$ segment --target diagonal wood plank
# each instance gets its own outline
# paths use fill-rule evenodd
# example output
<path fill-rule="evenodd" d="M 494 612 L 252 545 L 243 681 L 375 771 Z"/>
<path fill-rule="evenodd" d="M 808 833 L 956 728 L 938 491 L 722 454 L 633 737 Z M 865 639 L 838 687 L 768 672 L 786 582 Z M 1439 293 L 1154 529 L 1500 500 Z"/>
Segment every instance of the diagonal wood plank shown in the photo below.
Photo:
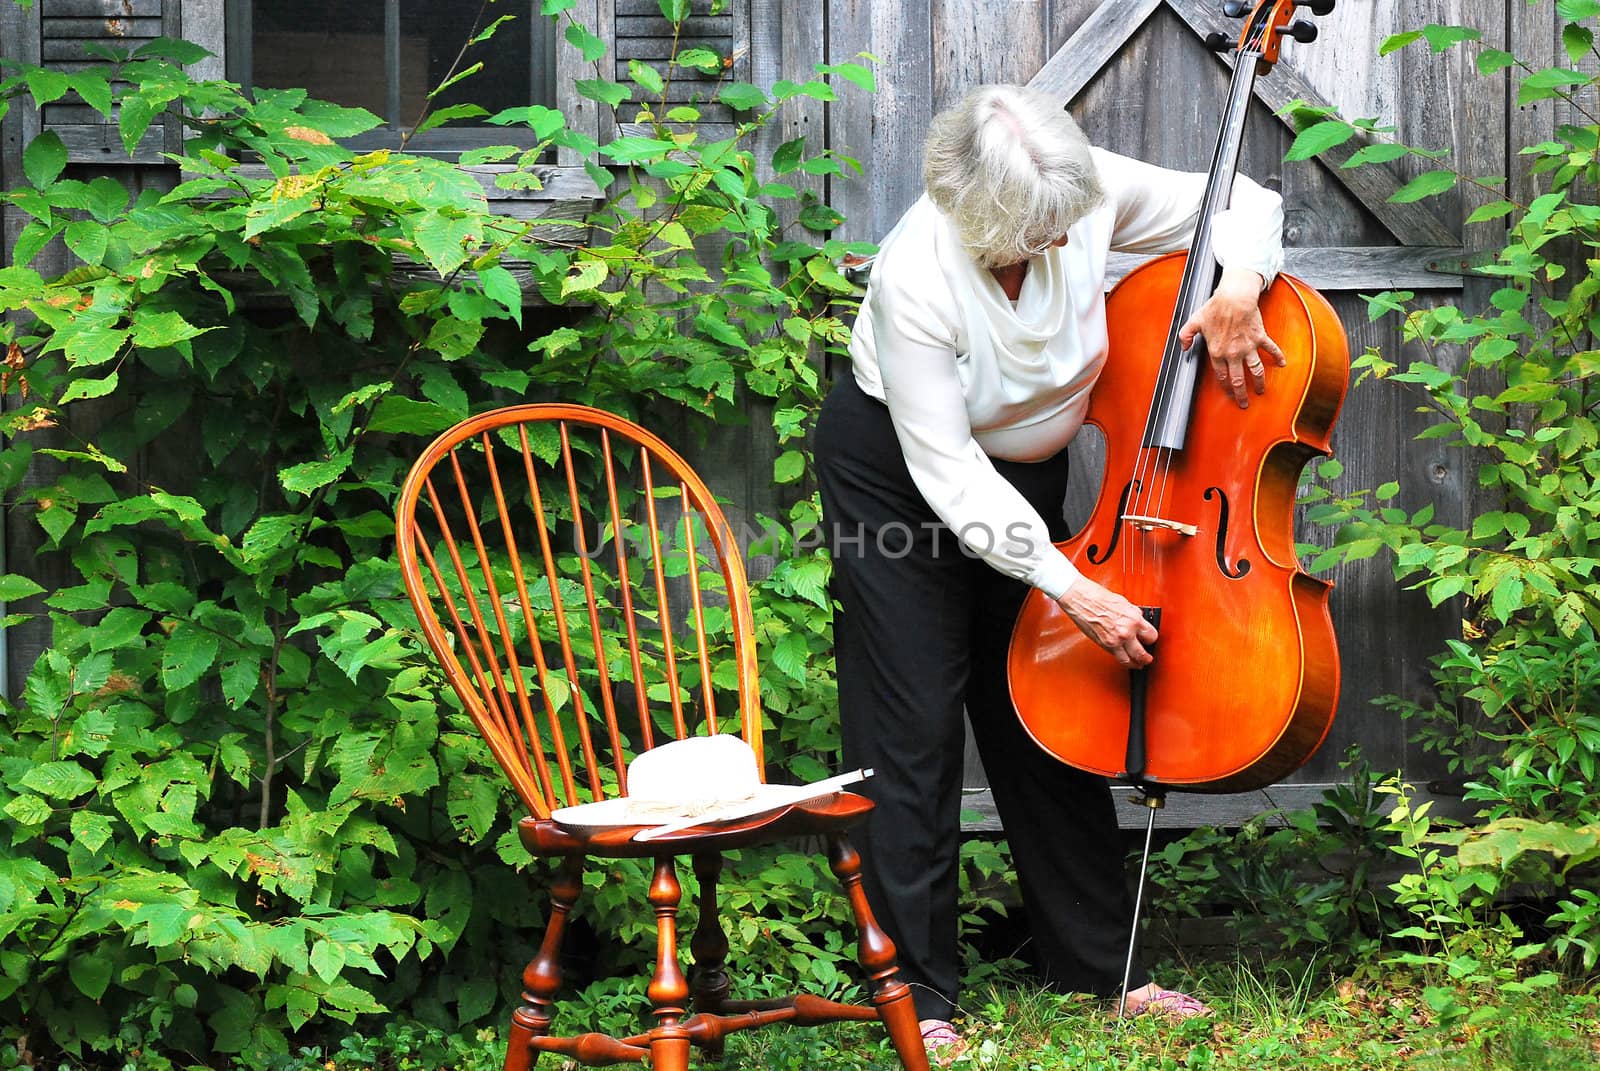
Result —
<path fill-rule="evenodd" d="M 1420 203 L 1396 204 L 1387 200 L 1404 184 L 1390 167 L 1381 165 L 1347 169 L 1341 166 L 1360 146 L 1356 140 L 1325 153 L 1319 158 L 1348 190 L 1405 245 L 1434 246 L 1459 246 L 1461 238 Z M 1317 106 L 1327 106 L 1326 98 L 1288 65 L 1281 63 L 1256 83 L 1255 93 L 1275 114 L 1292 101 L 1302 100 Z M 1213 31 L 1235 36 L 1238 24 L 1224 17 L 1217 6 L 1202 0 L 1164 0 L 1202 38 Z M 1279 115 L 1280 120 L 1292 126 L 1289 116 Z M 1228 63 L 1220 54 L 1217 61 Z"/>
<path fill-rule="evenodd" d="M 1067 105 L 1083 89 L 1161 4 L 1164 0 L 1104 0 L 1071 37 L 1046 63 L 1028 83 L 1031 87 L 1051 93 Z"/>

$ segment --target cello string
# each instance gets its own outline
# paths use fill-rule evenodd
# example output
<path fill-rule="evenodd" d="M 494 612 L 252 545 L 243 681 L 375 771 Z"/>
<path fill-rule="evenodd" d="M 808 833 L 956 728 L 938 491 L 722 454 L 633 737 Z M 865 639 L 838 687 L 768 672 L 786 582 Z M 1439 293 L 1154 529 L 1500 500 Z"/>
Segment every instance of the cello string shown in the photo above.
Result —
<path fill-rule="evenodd" d="M 1164 513 L 1176 451 L 1160 447 L 1145 447 L 1142 441 L 1132 478 L 1131 509 L 1124 508 L 1124 514 L 1161 517 Z M 1159 578 L 1151 576 L 1150 561 L 1160 561 L 1154 546 L 1155 531 L 1138 526 L 1128 526 L 1119 518 L 1126 528 L 1122 554 L 1125 582 L 1138 605 L 1149 605 L 1147 589 L 1160 589 Z M 1238 101 L 1238 83 L 1246 75 L 1245 63 L 1262 49 L 1270 20 L 1262 20 L 1263 7 L 1258 7 L 1236 60 L 1229 97 L 1230 106 Z M 1146 429 L 1147 437 L 1156 415 L 1172 393 L 1180 362 L 1163 360 L 1159 369 L 1151 412 Z M 1179 313 L 1189 313 L 1195 288 L 1200 285 L 1201 273 L 1192 259 L 1186 266 L 1173 325 L 1179 326 Z M 1198 222 L 1196 236 L 1209 225 L 1212 203 L 1216 198 L 1211 184 L 1201 207 L 1207 218 Z M 1137 569 L 1133 562 L 1137 540 Z"/>

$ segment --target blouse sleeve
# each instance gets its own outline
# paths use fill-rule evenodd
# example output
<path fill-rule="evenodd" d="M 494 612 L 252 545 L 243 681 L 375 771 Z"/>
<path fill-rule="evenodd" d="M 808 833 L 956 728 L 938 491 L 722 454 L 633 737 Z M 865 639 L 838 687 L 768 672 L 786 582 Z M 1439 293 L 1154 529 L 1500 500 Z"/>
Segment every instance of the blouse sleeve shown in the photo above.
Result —
<path fill-rule="evenodd" d="M 929 310 L 918 311 L 918 297 L 907 291 L 885 286 L 868 304 L 885 401 L 912 479 L 932 509 L 970 551 L 1001 572 L 1038 588 L 1054 599 L 1065 593 L 1081 574 L 1051 541 L 1045 520 L 995 468 L 973 436 L 952 345 L 927 329 L 936 319 Z"/>
<path fill-rule="evenodd" d="M 1139 253 L 1162 253 L 1188 248 L 1195 229 L 1205 192 L 1207 175 L 1165 169 L 1096 148 L 1091 150 L 1104 187 L 1116 214 L 1111 248 L 1119 251 Z M 1257 272 L 1269 286 L 1283 266 L 1282 232 L 1284 220 L 1281 196 L 1241 174 L 1236 179 L 1230 208 L 1213 217 L 1213 245 L 1217 262 L 1224 268 L 1243 268 Z"/>

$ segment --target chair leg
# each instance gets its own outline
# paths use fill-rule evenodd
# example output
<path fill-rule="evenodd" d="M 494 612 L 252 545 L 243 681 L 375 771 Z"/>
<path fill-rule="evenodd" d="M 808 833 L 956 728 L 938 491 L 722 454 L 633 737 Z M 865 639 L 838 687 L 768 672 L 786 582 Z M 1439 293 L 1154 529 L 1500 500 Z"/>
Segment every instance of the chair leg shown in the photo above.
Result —
<path fill-rule="evenodd" d="M 553 1003 L 562 981 L 559 956 L 565 932 L 568 915 L 581 889 L 581 861 L 566 860 L 552 886 L 550 916 L 539 952 L 526 968 L 523 975 L 523 1003 L 513 1014 L 504 1066 L 505 1071 L 529 1071 L 537 1057 L 530 1043 L 533 1038 L 549 1035 L 553 1015 Z"/>
<path fill-rule="evenodd" d="M 905 1071 L 930 1071 L 909 984 L 899 979 L 894 944 L 876 921 L 867 900 L 860 878 L 861 857 L 842 834 L 829 839 L 831 869 L 841 882 L 854 913 L 858 930 L 858 960 L 866 974 L 872 989 L 871 997 Z"/>
<path fill-rule="evenodd" d="M 729 943 L 720 918 L 717 893 L 717 886 L 723 867 L 723 859 L 720 853 L 704 853 L 694 857 L 694 871 L 699 882 L 698 921 L 691 943 L 692 963 L 690 975 L 694 1006 L 697 1013 L 717 1014 L 722 1010 L 729 994 L 730 984 L 725 965 L 729 949 Z M 708 1056 L 718 1057 L 722 1054 L 723 1048 L 720 1038 L 703 1047 Z"/>
<path fill-rule="evenodd" d="M 689 993 L 689 986 L 680 966 L 677 945 L 677 913 L 681 898 L 681 887 L 676 874 L 675 860 L 670 856 L 657 859 L 648 899 L 655 909 L 658 931 L 658 951 L 656 967 L 647 991 L 657 1024 L 650 1032 L 651 1068 L 655 1071 L 689 1071 L 690 1035 L 681 1023 Z"/>

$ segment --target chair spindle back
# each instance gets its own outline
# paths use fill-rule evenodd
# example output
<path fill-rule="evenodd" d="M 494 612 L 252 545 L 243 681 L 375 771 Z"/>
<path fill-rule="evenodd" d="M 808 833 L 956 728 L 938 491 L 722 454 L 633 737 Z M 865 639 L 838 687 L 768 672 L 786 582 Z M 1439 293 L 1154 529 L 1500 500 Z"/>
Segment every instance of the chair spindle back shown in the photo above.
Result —
<path fill-rule="evenodd" d="M 546 405 L 506 407 L 465 421 L 440 436 L 415 464 L 402 489 L 398 510 L 399 554 L 406 588 L 428 639 L 461 701 L 530 812 L 543 819 L 559 807 L 626 794 L 626 763 L 633 754 L 692 734 L 737 731 L 761 754 L 759 699 L 752 620 L 743 565 L 729 525 L 705 484 L 681 457 L 654 435 L 624 418 L 578 405 Z M 603 496 L 602 509 L 585 508 Z"/>

